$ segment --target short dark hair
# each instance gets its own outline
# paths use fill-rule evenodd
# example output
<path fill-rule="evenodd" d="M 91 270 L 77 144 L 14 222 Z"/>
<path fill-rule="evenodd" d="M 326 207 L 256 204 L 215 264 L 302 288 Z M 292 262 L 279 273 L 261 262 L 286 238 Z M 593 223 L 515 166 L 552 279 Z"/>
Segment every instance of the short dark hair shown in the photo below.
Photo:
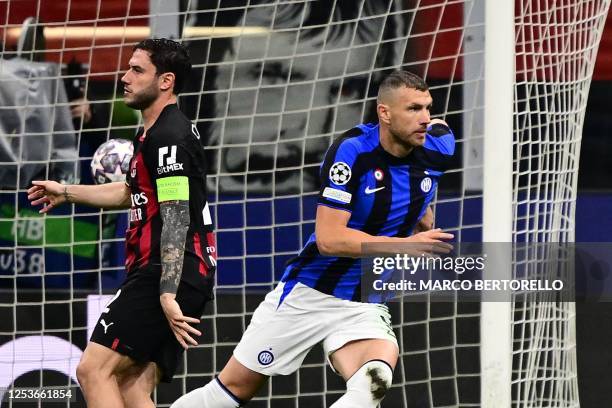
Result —
<path fill-rule="evenodd" d="M 176 96 L 182 90 L 185 82 L 191 71 L 191 58 L 188 49 L 182 44 L 172 40 L 163 38 L 157 39 L 147 39 L 140 42 L 134 46 L 133 50 L 141 49 L 148 52 L 152 63 L 156 68 L 156 74 L 159 75 L 169 72 L 173 73 L 175 77 L 173 92 Z"/>
<path fill-rule="evenodd" d="M 426 82 L 419 76 L 410 72 L 402 70 L 396 70 L 391 73 L 385 78 L 382 81 L 379 87 L 378 96 L 378 102 L 381 103 L 381 96 L 391 90 L 394 90 L 403 87 L 414 89 L 420 91 L 427 91 L 429 88 Z"/>

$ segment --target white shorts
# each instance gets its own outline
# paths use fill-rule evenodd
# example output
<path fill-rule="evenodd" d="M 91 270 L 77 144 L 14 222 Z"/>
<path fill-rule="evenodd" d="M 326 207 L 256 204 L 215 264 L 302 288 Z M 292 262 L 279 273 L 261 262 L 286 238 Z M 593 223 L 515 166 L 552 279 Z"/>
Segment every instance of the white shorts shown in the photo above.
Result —
<path fill-rule="evenodd" d="M 312 347 L 321 341 L 329 363 L 329 355 L 351 341 L 366 339 L 386 339 L 397 345 L 397 341 L 391 326 L 390 314 L 386 305 L 355 302 L 341 299 L 320 292 L 300 283 L 297 284 L 278 307 L 285 283 L 280 283 L 257 308 L 250 323 L 233 353 L 235 358 L 244 366 L 259 373 L 269 376 L 290 374 L 297 370 Z"/>

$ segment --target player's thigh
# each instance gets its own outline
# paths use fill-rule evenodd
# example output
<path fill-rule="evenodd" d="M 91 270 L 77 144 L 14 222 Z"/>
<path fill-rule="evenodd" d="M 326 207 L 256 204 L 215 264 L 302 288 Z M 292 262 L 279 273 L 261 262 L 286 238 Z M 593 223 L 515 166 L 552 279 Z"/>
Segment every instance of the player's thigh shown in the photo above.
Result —
<path fill-rule="evenodd" d="M 261 374 L 246 367 L 232 356 L 219 374 L 219 380 L 234 396 L 243 401 L 248 401 L 255 395 L 268 378 L 268 376 Z"/>
<path fill-rule="evenodd" d="M 157 364 L 161 374 L 160 381 L 170 383 L 174 375 L 178 368 L 184 352 L 183 347 L 179 344 L 171 330 L 164 316 L 163 328 L 163 332 L 158 336 L 159 340 L 157 347 L 150 355 L 148 360 Z M 200 291 L 185 283 L 181 282 L 178 289 L 176 300 L 181 308 L 182 313 L 186 316 L 197 318 L 202 316 L 206 304 L 209 299 L 208 295 Z M 200 323 L 193 326 L 203 331 L 209 329 Z"/>
<path fill-rule="evenodd" d="M 118 385 L 121 394 L 125 402 L 127 407 L 136 407 L 141 406 L 150 401 L 150 396 L 159 382 L 161 376 L 161 372 L 155 363 L 150 362 L 138 363 L 127 365 L 121 365 L 117 368 L 116 375 Z"/>
<path fill-rule="evenodd" d="M 135 364 L 134 360 L 111 349 L 102 345 L 93 342 L 89 342 L 84 351 L 79 362 L 78 371 L 81 377 L 93 377 L 102 376 L 107 377 L 115 375 L 119 372 L 127 369 Z"/>
<path fill-rule="evenodd" d="M 347 379 L 364 364 L 371 360 L 382 360 L 388 363 L 391 367 L 395 366 L 399 352 L 396 336 L 391 325 L 391 317 L 388 309 L 385 305 L 354 302 L 345 302 L 337 308 L 336 315 L 337 319 L 334 330 L 325 338 L 323 345 L 331 367 Z"/>
<path fill-rule="evenodd" d="M 239 343 L 234 350 L 233 355 L 240 364 L 251 370 L 267 376 L 280 375 L 289 375 L 297 370 L 312 347 L 324 339 L 329 330 L 329 323 L 318 314 L 315 308 L 319 301 L 318 296 L 325 296 L 301 284 L 296 285 L 289 293 L 283 293 L 284 286 L 281 282 L 274 291 L 270 292 L 255 311 L 249 324 Z"/>
<path fill-rule="evenodd" d="M 391 341 L 384 339 L 364 339 L 349 342 L 334 352 L 330 355 L 330 361 L 336 371 L 347 381 L 359 368 L 369 361 L 376 360 L 380 360 L 384 361 L 394 369 L 399 355 L 397 344 Z"/>

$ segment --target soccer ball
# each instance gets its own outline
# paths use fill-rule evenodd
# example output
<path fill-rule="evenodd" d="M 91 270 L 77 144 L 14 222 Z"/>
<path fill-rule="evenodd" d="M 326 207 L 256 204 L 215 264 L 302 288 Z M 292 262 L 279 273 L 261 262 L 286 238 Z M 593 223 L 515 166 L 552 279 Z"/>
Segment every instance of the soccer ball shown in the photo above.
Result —
<path fill-rule="evenodd" d="M 91 168 L 93 179 L 96 184 L 101 184 L 120 181 L 125 181 L 126 175 L 129 169 L 129 164 L 133 154 L 133 145 L 131 141 L 123 139 L 110 139 L 99 146 L 94 155 L 91 162 Z"/>

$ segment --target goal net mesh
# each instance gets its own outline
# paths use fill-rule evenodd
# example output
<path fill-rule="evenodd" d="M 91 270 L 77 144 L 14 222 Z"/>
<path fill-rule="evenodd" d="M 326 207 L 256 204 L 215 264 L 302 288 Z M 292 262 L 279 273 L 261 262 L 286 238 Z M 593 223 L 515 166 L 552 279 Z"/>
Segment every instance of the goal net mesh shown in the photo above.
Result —
<path fill-rule="evenodd" d="M 448 121 L 458 140 L 452 169 L 442 177 L 435 202 L 436 225 L 455 234 L 458 242 L 482 241 L 482 146 L 484 137 L 483 126 L 484 48 L 484 0 L 312 0 L 118 1 L 88 3 L 29 1 L 0 3 L 1 40 L 5 47 L 0 62 L 0 317 L 0 387 L 73 386 L 76 404 L 83 404 L 73 373 L 96 318 L 123 278 L 123 249 L 126 218 L 124 211 L 101 211 L 79 206 L 65 206 L 42 218 L 27 202 L 26 188 L 36 178 L 93 183 L 88 166 L 97 145 L 111 138 L 133 138 L 140 118 L 121 102 L 121 82 L 134 43 L 149 36 L 175 37 L 189 46 L 194 65 L 193 74 L 179 100 L 180 107 L 196 124 L 208 151 L 210 205 L 218 233 L 218 293 L 203 315 L 202 344 L 187 351 L 173 383 L 159 385 L 155 395 L 157 406 L 169 406 L 178 396 L 209 381 L 225 364 L 259 302 L 281 277 L 285 262 L 297 253 L 313 231 L 320 162 L 333 139 L 360 122 L 376 121 L 375 102 L 378 83 L 389 72 L 400 67 L 425 77 L 434 100 L 433 115 Z M 572 242 L 580 142 L 589 85 L 610 0 L 515 0 L 515 48 L 516 66 L 513 155 L 513 242 Z M 477 302 L 430 302 L 391 303 L 394 327 L 400 346 L 400 358 L 383 407 L 480 407 L 480 308 Z M 512 300 L 512 400 L 515 407 L 578 407 L 574 303 L 554 299 L 544 302 L 519 294 Z M 315 347 L 296 374 L 270 379 L 249 407 L 325 407 L 344 394 L 345 383 L 326 366 L 322 348 Z M 85 95 L 90 109 L 73 108 Z"/>

